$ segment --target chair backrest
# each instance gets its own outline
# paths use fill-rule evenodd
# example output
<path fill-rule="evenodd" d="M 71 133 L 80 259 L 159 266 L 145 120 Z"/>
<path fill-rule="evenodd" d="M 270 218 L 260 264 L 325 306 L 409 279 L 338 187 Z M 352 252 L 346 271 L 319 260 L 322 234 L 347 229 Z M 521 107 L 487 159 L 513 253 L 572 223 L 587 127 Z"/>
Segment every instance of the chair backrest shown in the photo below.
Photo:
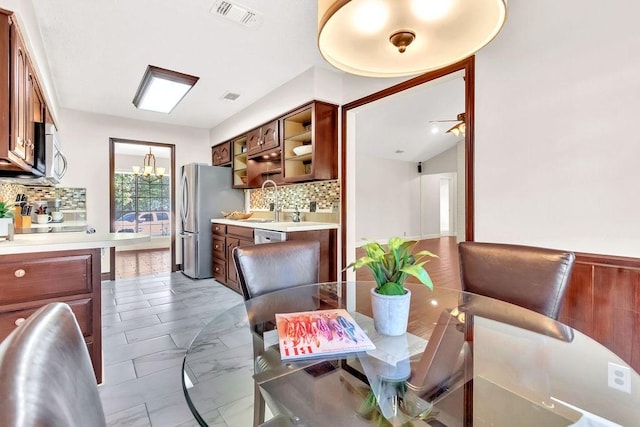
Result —
<path fill-rule="evenodd" d="M 462 290 L 498 299 L 518 305 L 545 315 L 552 318 L 557 319 L 570 278 L 575 260 L 575 256 L 573 252 L 518 245 L 474 242 L 461 242 L 459 246 L 459 254 Z"/>
<path fill-rule="evenodd" d="M 286 241 L 242 247 L 236 247 L 233 251 L 233 256 L 241 289 L 245 300 L 270 292 L 296 286 L 318 283 L 319 259 L 320 245 L 318 241 Z"/>
<path fill-rule="evenodd" d="M 75 317 L 69 306 L 63 303 L 52 303 L 38 310 L 8 336 L 0 345 L 0 419 L 0 426 L 105 426 L 105 418 L 88 350 Z"/>

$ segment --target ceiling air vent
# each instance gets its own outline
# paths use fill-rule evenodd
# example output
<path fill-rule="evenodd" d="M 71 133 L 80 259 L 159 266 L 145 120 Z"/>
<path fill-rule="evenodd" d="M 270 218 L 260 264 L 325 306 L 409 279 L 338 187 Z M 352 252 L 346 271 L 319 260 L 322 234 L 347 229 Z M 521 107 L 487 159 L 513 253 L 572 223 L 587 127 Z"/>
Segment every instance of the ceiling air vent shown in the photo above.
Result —
<path fill-rule="evenodd" d="M 229 101 L 235 101 L 240 95 L 241 94 L 231 92 L 227 92 L 223 95 L 223 99 Z"/>
<path fill-rule="evenodd" d="M 250 28 L 257 27 L 262 21 L 262 14 L 246 7 L 238 4 L 223 0 L 217 0 L 211 10 L 211 13 L 219 17 L 221 17 Z"/>

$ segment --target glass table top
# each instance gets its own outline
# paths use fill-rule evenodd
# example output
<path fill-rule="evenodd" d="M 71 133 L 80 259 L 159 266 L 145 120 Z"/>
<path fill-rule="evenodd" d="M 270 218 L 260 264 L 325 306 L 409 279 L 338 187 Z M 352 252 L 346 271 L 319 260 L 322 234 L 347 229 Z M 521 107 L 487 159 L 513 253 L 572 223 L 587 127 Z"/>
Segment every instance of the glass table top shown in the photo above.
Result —
<path fill-rule="evenodd" d="M 436 288 L 433 292 L 421 285 L 411 285 L 412 296 L 408 332 L 396 337 L 378 334 L 372 322 L 367 294 L 373 283 L 330 283 L 285 290 L 258 297 L 223 312 L 212 320 L 194 339 L 184 359 L 183 384 L 187 401 L 197 420 L 203 425 L 215 425 L 226 408 L 243 402 L 242 410 L 253 414 L 254 388 L 256 383 L 269 411 L 293 425 L 317 426 L 400 425 L 462 426 L 467 425 L 554 425 L 599 426 L 632 425 L 640 419 L 640 378 L 624 361 L 595 341 L 563 324 L 531 311 L 503 302 L 454 290 Z M 345 294 L 350 286 L 356 286 L 355 308 L 348 311 L 376 346 L 375 350 L 300 360 L 281 361 L 274 314 L 347 307 Z M 610 365 L 628 374 L 628 392 L 617 385 L 610 386 Z"/>

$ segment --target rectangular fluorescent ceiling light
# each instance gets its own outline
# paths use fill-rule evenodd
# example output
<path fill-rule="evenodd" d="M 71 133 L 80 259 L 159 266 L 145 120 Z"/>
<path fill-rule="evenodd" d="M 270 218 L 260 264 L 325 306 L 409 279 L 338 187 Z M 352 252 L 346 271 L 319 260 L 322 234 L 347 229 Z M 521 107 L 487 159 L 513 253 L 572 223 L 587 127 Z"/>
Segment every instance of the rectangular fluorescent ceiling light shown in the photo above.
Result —
<path fill-rule="evenodd" d="M 199 77 L 189 75 L 149 65 L 138 88 L 133 100 L 133 104 L 139 109 L 147 110 L 164 113 L 170 113 L 196 83 L 199 79 Z"/>

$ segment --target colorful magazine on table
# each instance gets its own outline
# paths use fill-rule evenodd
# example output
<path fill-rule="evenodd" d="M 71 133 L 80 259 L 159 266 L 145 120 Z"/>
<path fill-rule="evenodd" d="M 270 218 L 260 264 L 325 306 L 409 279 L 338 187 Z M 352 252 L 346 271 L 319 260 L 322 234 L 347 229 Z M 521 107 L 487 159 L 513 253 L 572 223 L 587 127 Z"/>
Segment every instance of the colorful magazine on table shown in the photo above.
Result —
<path fill-rule="evenodd" d="M 342 309 L 325 310 L 280 314 L 276 314 L 276 320 L 280 352 L 282 360 L 291 359 L 297 359 L 371 350 L 376 348 L 374 344 L 346 310 Z"/>

